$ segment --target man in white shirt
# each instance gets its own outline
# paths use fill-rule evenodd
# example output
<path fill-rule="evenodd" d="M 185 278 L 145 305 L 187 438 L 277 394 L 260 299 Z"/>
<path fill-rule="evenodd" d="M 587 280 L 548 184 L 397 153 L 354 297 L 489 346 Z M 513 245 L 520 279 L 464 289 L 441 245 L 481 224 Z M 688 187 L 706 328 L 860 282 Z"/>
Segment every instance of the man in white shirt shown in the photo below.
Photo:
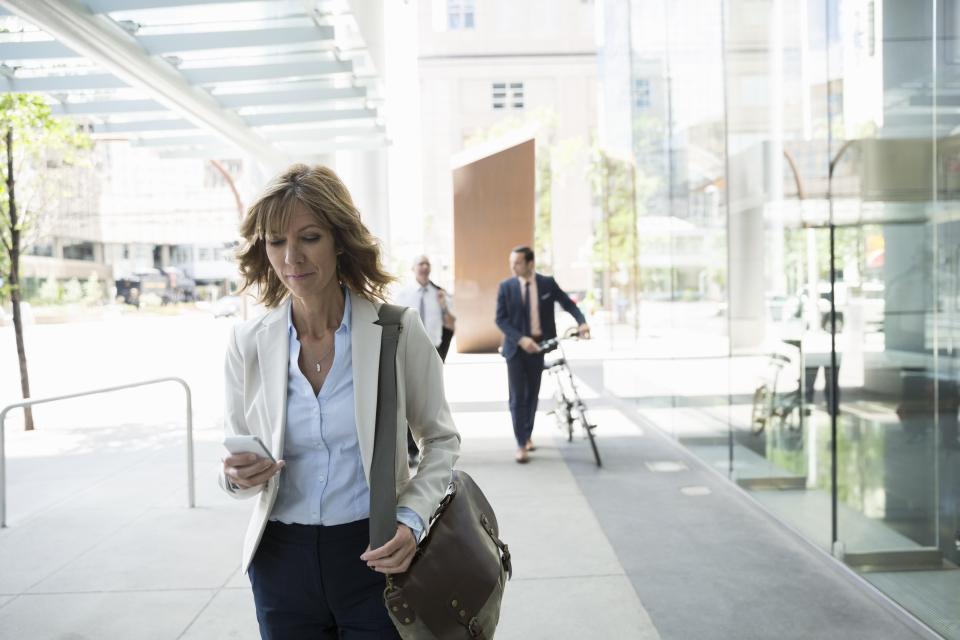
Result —
<path fill-rule="evenodd" d="M 394 303 L 403 306 L 409 307 L 418 311 L 428 336 L 437 349 L 441 359 L 445 360 L 455 328 L 455 317 L 452 313 L 452 305 L 449 297 L 443 289 L 430 280 L 431 266 L 429 258 L 425 255 L 420 255 L 414 261 L 412 267 L 414 281 L 397 292 Z M 408 430 L 408 450 L 411 466 L 416 465 L 419 455 L 419 450 Z"/>

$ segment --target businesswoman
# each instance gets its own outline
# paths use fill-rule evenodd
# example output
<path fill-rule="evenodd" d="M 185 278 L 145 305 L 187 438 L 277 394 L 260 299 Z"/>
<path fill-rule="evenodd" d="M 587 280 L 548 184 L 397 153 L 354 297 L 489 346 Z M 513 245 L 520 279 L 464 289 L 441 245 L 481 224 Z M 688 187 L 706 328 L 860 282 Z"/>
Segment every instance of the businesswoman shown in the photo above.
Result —
<path fill-rule="evenodd" d="M 382 603 L 385 575 L 407 570 L 429 517 L 445 491 L 460 442 L 444 395 L 441 362 L 415 311 L 404 312 L 397 354 L 398 402 L 396 449 L 397 532 L 391 541 L 376 549 L 369 549 L 369 482 L 374 440 L 381 333 L 377 311 L 391 277 L 383 269 L 376 240 L 364 226 L 345 186 L 329 168 L 295 165 L 273 180 L 249 210 L 240 228 L 245 242 L 238 256 L 245 287 L 255 287 L 268 314 L 235 326 L 226 352 L 226 435 L 255 434 L 272 450 L 276 463 L 252 454 L 231 455 L 224 459 L 220 481 L 223 490 L 236 498 L 256 498 L 243 547 L 242 566 L 251 581 L 261 636 L 271 640 L 311 638 L 350 639 L 399 638 Z M 407 423 L 421 446 L 422 460 L 414 478 L 410 478 L 405 453 Z"/>

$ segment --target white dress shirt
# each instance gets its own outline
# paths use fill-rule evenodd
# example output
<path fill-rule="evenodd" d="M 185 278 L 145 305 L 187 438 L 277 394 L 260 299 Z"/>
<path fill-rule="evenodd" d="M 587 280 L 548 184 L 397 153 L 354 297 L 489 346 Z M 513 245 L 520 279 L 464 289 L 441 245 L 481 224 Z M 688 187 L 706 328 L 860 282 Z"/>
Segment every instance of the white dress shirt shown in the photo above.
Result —
<path fill-rule="evenodd" d="M 443 317 L 443 311 L 440 305 L 439 298 L 440 289 L 430 282 L 425 285 L 421 285 L 415 279 L 411 284 L 401 289 L 397 294 L 394 302 L 399 305 L 411 308 L 419 313 L 427 335 L 435 347 L 439 346 L 442 339 Z M 451 298 L 447 294 L 447 306 L 452 313 Z"/>

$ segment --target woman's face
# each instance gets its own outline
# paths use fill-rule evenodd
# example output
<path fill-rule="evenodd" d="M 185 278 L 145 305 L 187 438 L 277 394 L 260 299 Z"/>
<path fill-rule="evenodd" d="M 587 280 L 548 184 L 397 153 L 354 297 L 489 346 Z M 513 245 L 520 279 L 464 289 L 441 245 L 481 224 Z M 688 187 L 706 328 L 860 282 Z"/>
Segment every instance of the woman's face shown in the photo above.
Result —
<path fill-rule="evenodd" d="M 297 204 L 291 216 L 285 233 L 281 235 L 268 234 L 266 238 L 266 253 L 271 266 L 282 282 L 294 296 L 299 298 L 319 294 L 336 281 L 336 249 L 330 228 L 318 222 L 314 217 L 303 205 Z"/>

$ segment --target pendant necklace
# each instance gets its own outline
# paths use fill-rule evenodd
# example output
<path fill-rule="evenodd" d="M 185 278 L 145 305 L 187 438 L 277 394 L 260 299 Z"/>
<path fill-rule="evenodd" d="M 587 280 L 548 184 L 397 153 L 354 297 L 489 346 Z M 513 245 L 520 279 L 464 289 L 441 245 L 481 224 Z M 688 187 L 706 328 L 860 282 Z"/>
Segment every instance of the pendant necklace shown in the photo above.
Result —
<path fill-rule="evenodd" d="M 322 367 L 322 363 L 330 356 L 333 351 L 335 345 L 335 341 L 323 356 L 315 361 L 316 372 L 321 374 Z M 311 350 L 307 349 L 308 353 Z"/>

